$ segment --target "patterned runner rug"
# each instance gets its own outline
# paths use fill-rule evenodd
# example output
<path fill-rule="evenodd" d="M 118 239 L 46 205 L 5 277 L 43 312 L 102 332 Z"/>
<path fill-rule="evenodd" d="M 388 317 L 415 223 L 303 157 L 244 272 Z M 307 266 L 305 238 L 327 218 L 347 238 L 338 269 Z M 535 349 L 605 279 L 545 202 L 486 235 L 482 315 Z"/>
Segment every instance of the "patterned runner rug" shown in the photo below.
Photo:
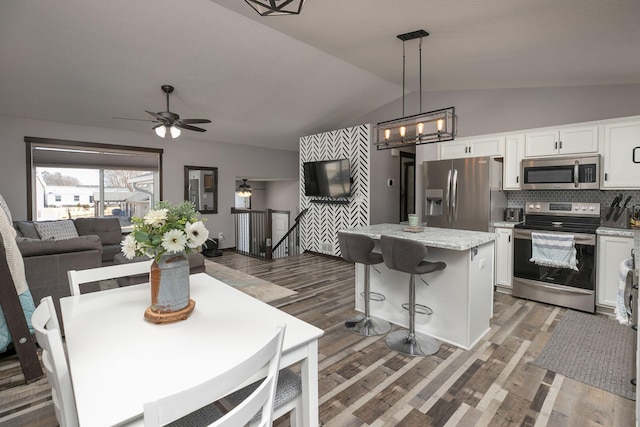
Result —
<path fill-rule="evenodd" d="M 631 327 L 622 325 L 613 318 L 603 315 L 594 315 L 576 311 L 568 310 L 556 327 L 543 351 L 532 363 L 538 366 L 629 399 L 635 399 L 635 387 L 629 381 L 635 376 L 632 372 L 634 346 L 633 331 Z"/>
<path fill-rule="evenodd" d="M 264 280 L 205 259 L 205 268 L 207 274 L 254 297 L 266 303 L 293 295 L 297 294 L 297 292 Z"/>

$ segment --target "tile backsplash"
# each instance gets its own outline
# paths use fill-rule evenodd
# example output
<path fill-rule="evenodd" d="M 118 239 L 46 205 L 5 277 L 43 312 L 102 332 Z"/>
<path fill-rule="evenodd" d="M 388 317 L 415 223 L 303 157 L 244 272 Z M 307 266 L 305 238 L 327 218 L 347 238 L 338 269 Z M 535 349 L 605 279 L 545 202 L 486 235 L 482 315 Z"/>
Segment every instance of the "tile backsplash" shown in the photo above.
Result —
<path fill-rule="evenodd" d="M 505 191 L 507 198 L 507 206 L 511 208 L 523 208 L 526 201 L 563 202 L 589 202 L 594 203 L 598 202 L 603 206 L 609 206 L 617 195 L 623 193 L 623 197 L 622 204 L 628 195 L 633 196 L 628 205 L 629 208 L 634 205 L 640 205 L 640 190 L 609 190 L 605 191 L 597 190 L 533 190 L 531 191 Z"/>

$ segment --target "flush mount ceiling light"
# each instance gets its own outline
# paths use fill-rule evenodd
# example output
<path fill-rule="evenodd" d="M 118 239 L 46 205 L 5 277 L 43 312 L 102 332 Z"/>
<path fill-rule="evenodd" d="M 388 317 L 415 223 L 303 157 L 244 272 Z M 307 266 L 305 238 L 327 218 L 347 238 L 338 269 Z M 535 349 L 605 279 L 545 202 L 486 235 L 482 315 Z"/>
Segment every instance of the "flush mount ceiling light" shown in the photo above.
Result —
<path fill-rule="evenodd" d="M 250 186 L 246 183 L 247 179 L 242 179 L 243 183 L 239 185 L 237 192 L 238 197 L 250 197 L 252 194 L 252 190 Z"/>
<path fill-rule="evenodd" d="M 457 117 L 455 113 L 455 106 L 423 113 L 422 108 L 422 39 L 430 34 L 424 30 L 419 30 L 408 33 L 397 35 L 403 44 L 403 75 L 402 118 L 380 122 L 375 127 L 375 144 L 378 150 L 454 140 L 457 133 Z M 405 41 L 419 39 L 420 110 L 419 114 L 405 117 Z"/>
<path fill-rule="evenodd" d="M 303 5 L 305 0 L 245 0 L 254 10 L 262 16 L 270 16 L 293 15 L 299 14 Z"/>

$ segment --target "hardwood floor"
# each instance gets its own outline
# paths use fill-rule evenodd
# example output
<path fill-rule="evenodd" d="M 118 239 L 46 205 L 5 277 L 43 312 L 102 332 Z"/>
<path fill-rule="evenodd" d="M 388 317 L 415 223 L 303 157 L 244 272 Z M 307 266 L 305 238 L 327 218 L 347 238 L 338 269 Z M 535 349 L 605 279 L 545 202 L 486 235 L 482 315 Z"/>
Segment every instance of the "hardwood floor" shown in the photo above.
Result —
<path fill-rule="evenodd" d="M 364 337 L 353 334 L 344 328 L 344 320 L 354 314 L 353 266 L 337 258 L 308 254 L 267 262 L 225 251 L 222 256 L 210 260 L 296 291 L 295 295 L 271 302 L 275 306 L 323 329 L 325 333 L 319 344 L 319 367 L 320 419 L 324 426 L 604 426 L 624 427 L 635 425 L 635 402 L 556 374 L 529 363 L 542 351 L 554 328 L 567 310 L 561 308 L 515 298 L 496 292 L 491 332 L 469 352 L 443 343 L 438 354 L 424 358 L 413 358 L 400 355 L 387 349 L 384 337 Z M 22 384 L 20 369 L 15 356 L 0 358 L 0 426 L 56 426 L 46 379 L 27 385 Z M 277 426 L 289 426 L 287 418 L 276 421 Z"/>

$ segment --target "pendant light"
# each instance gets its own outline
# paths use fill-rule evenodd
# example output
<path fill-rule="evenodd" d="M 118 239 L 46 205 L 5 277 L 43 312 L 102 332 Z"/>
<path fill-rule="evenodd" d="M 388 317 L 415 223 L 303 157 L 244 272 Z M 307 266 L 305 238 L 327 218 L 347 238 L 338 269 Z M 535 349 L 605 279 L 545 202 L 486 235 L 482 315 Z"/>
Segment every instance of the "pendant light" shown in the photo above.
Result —
<path fill-rule="evenodd" d="M 403 42 L 403 84 L 402 107 L 402 118 L 380 122 L 375 127 L 374 143 L 378 150 L 454 140 L 457 133 L 457 117 L 455 113 L 455 107 L 451 107 L 422 113 L 422 40 L 430 34 L 424 30 L 418 30 L 409 33 L 401 34 L 397 36 Z M 405 116 L 405 42 L 419 38 L 420 113 L 412 116 Z"/>
<path fill-rule="evenodd" d="M 303 5 L 305 0 L 245 0 L 245 2 L 251 6 L 256 12 L 262 16 L 270 16 L 293 15 L 299 14 Z"/>
<path fill-rule="evenodd" d="M 247 179 L 242 179 L 243 183 L 239 185 L 237 192 L 238 197 L 251 197 L 252 193 L 252 189 L 251 189 L 250 185 L 247 184 Z"/>

